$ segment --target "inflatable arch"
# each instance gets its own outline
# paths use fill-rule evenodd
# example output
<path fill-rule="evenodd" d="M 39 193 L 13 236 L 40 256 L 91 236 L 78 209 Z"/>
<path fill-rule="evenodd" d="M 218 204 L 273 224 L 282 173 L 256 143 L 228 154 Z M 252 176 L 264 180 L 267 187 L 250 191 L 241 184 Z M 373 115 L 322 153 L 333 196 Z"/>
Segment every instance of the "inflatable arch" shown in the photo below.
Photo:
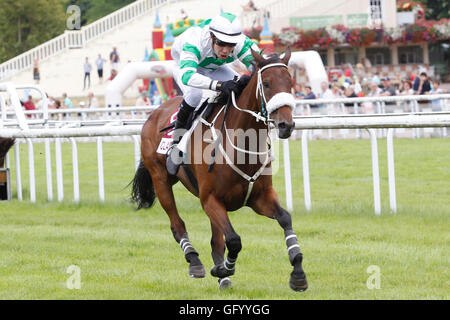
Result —
<path fill-rule="evenodd" d="M 157 78 L 167 78 L 172 77 L 173 71 L 175 64 L 174 60 L 166 60 L 164 61 L 134 62 L 128 63 L 109 84 L 106 89 L 105 96 L 105 101 L 106 107 L 122 107 L 122 96 L 126 89 L 130 87 L 136 79 Z M 315 51 L 309 51 L 293 52 L 288 66 L 295 68 L 304 68 L 309 80 L 309 84 L 314 92 L 320 92 L 320 86 L 322 82 L 328 82 L 327 74 L 324 66 L 319 54 Z"/>

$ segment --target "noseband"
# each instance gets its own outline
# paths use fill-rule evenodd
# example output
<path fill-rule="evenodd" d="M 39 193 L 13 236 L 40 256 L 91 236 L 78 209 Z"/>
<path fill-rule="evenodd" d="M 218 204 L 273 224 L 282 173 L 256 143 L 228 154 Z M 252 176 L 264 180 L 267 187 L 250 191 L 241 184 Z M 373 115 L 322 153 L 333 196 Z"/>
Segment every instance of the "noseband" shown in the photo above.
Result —
<path fill-rule="evenodd" d="M 265 156 L 265 159 L 261 166 L 253 176 L 248 175 L 236 166 L 228 156 L 220 140 L 221 140 L 214 129 L 214 125 L 219 116 L 225 108 L 224 106 L 216 115 L 211 123 L 208 122 L 201 117 L 200 118 L 200 122 L 211 128 L 212 140 L 207 142 L 216 144 L 219 150 L 222 154 L 227 164 L 237 173 L 243 178 L 249 182 L 249 186 L 244 201 L 244 205 L 246 205 L 252 191 L 254 183 L 261 175 L 271 160 L 271 150 L 270 135 L 268 135 L 268 150 L 260 152 L 253 151 L 242 149 L 235 145 L 228 135 L 226 124 L 224 118 L 225 134 L 227 139 L 232 148 L 239 152 L 250 155 Z M 257 80 L 256 99 L 261 95 L 261 112 L 257 113 L 247 109 L 242 109 L 237 105 L 234 92 L 231 92 L 231 98 L 233 107 L 242 112 L 250 113 L 257 121 L 263 121 L 267 126 L 270 132 L 269 115 L 283 106 L 290 106 L 293 111 L 295 104 L 295 100 L 291 93 L 281 92 L 276 94 L 267 102 L 264 92 L 262 80 L 262 72 L 267 69 L 273 67 L 288 67 L 283 63 L 273 63 L 265 66 L 258 70 Z"/>
<path fill-rule="evenodd" d="M 261 95 L 261 109 L 264 116 L 268 118 L 270 114 L 277 110 L 281 107 L 286 105 L 291 107 L 292 112 L 295 107 L 295 99 L 292 94 L 286 92 L 282 92 L 275 94 L 268 102 L 265 96 L 263 85 L 262 76 L 262 72 L 267 69 L 273 67 L 283 67 L 287 68 L 287 65 L 283 63 L 273 63 L 265 66 L 258 70 L 257 80 L 257 84 L 256 97 L 257 99 Z"/>

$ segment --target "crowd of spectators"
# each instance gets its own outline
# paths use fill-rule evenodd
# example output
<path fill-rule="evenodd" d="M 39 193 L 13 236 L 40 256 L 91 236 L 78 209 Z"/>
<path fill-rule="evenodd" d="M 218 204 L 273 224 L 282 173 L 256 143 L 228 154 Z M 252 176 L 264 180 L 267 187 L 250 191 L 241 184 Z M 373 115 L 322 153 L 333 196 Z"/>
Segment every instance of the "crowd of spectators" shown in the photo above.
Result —
<path fill-rule="evenodd" d="M 375 74 L 370 77 L 353 72 L 352 66 L 344 66 L 340 74 L 331 75 L 331 82 L 322 82 L 320 92 L 312 92 L 311 87 L 300 83 L 296 83 L 293 88 L 293 93 L 296 99 L 314 99 L 318 98 L 329 99 L 345 98 L 364 97 L 382 97 L 404 95 L 428 95 L 446 93 L 440 86 L 440 82 L 436 79 L 431 79 L 424 70 L 417 70 L 406 79 L 401 79 L 397 73 L 395 80 L 388 77 L 380 77 L 380 74 Z M 312 104 L 310 108 L 317 108 L 326 107 L 320 112 L 325 113 L 336 112 L 340 113 L 345 112 L 350 112 L 350 108 L 346 110 L 339 107 L 339 104 L 328 105 L 318 104 Z M 440 100 L 424 100 L 418 102 L 421 104 L 427 104 L 431 105 L 433 111 L 441 111 Z M 363 108 L 361 112 L 373 112 L 374 105 L 370 103 L 357 104 Z M 397 102 L 384 102 L 388 106 L 395 106 Z M 344 103 L 344 107 L 354 107 L 354 103 Z M 410 111 L 405 106 L 404 111 Z"/>

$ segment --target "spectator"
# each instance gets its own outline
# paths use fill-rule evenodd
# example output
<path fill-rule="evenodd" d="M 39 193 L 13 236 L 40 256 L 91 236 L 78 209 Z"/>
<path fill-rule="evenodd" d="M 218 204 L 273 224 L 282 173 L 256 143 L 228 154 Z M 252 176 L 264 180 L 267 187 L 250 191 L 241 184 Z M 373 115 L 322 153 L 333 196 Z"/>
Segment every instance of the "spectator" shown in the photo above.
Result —
<path fill-rule="evenodd" d="M 82 109 L 86 107 L 86 103 L 84 101 L 80 101 L 79 104 L 79 109 Z M 87 117 L 86 113 L 78 113 L 78 116 L 83 118 L 84 121 Z"/>
<path fill-rule="evenodd" d="M 118 71 L 118 65 L 120 61 L 120 58 L 116 47 L 113 47 L 113 51 L 110 54 L 111 71 L 111 75 L 113 70 Z"/>
<path fill-rule="evenodd" d="M 99 80 L 99 84 L 102 84 L 103 80 L 103 64 L 107 61 L 100 55 L 102 54 L 98 54 L 98 58 L 96 60 L 97 69 Z"/>
<path fill-rule="evenodd" d="M 394 87 L 391 83 L 391 81 L 389 77 L 385 77 L 382 82 L 383 84 L 383 86 L 380 96 L 394 96 L 396 95 L 396 91 Z M 395 105 L 396 103 L 395 101 L 391 101 L 389 102 L 385 102 L 385 105 Z"/>
<path fill-rule="evenodd" d="M 142 91 L 141 90 L 140 95 L 136 101 L 135 106 L 150 106 L 150 100 L 148 99 L 146 91 Z"/>
<path fill-rule="evenodd" d="M 350 98 L 356 98 L 357 96 L 355 92 L 354 87 L 350 85 L 350 86 L 347 87 L 344 92 L 345 97 Z M 354 106 L 354 103 L 352 102 L 351 103 L 347 103 L 343 104 L 347 107 L 351 107 Z"/>
<path fill-rule="evenodd" d="M 323 81 L 321 84 L 321 93 L 319 95 L 320 98 L 325 99 L 332 99 L 333 97 L 332 91 L 330 90 L 327 82 Z"/>
<path fill-rule="evenodd" d="M 55 102 L 53 98 L 51 97 L 46 93 L 47 101 L 47 105 L 48 109 L 54 109 L 54 104 Z M 44 99 L 40 99 L 35 105 L 37 110 L 42 110 L 44 105 Z"/>
<path fill-rule="evenodd" d="M 331 86 L 331 90 L 329 90 L 329 93 L 324 94 L 324 98 L 329 99 L 336 99 L 341 97 L 341 93 L 339 89 L 339 87 L 337 83 L 333 83 Z M 326 104 L 326 113 L 329 114 L 336 114 L 340 113 L 340 104 L 338 103 L 328 103 L 330 104 Z"/>
<path fill-rule="evenodd" d="M 184 9 L 181 9 L 180 12 L 181 16 L 181 20 L 185 20 L 188 19 L 188 15 Z"/>
<path fill-rule="evenodd" d="M 375 81 L 370 84 L 370 89 L 367 95 L 368 96 L 372 97 L 375 96 L 379 96 L 381 94 L 382 90 Z"/>
<path fill-rule="evenodd" d="M 297 83 L 295 84 L 293 89 L 294 93 L 293 93 L 296 99 L 301 99 L 306 95 L 303 93 L 302 86 L 300 83 Z"/>
<path fill-rule="evenodd" d="M 89 92 L 88 97 L 88 108 L 93 109 L 100 107 L 97 99 L 94 95 L 93 92 Z"/>
<path fill-rule="evenodd" d="M 161 105 L 162 101 L 162 97 L 161 96 L 157 90 L 155 90 L 153 94 L 152 103 L 152 105 Z"/>
<path fill-rule="evenodd" d="M 63 108 L 71 109 L 72 107 L 72 103 L 70 99 L 67 95 L 67 93 L 63 93 L 62 98 L 63 96 Z"/>
<path fill-rule="evenodd" d="M 88 60 L 88 57 L 85 58 L 84 69 L 84 83 L 83 90 L 87 89 L 86 88 L 86 79 L 90 80 L 89 81 L 88 88 L 90 88 L 91 82 L 90 77 L 90 73 L 92 69 L 92 66 Z"/>
<path fill-rule="evenodd" d="M 417 89 L 418 94 L 422 95 L 427 94 L 431 91 L 431 86 L 426 73 L 424 72 L 423 71 L 420 75 L 420 80 L 418 90 Z"/>
<path fill-rule="evenodd" d="M 368 97 L 375 97 L 380 95 L 382 91 L 382 90 L 375 81 L 370 83 L 369 91 L 367 94 Z M 373 113 L 375 105 L 371 102 L 364 102 L 361 104 L 363 113 Z"/>
<path fill-rule="evenodd" d="M 389 77 L 385 77 L 382 82 L 383 82 L 383 86 L 382 90 L 380 94 L 382 96 L 395 96 L 396 94 L 395 89 L 392 85 Z"/>
<path fill-rule="evenodd" d="M 312 88 L 309 86 L 305 86 L 305 95 L 303 99 L 316 99 L 316 95 L 312 92 Z M 310 105 L 311 108 L 317 108 L 320 106 L 316 105 Z"/>
<path fill-rule="evenodd" d="M 350 84 L 354 89 L 356 95 L 359 96 L 362 91 L 362 88 L 359 82 L 357 76 L 350 78 Z"/>
<path fill-rule="evenodd" d="M 39 64 L 38 59 L 39 58 L 35 58 L 34 60 L 33 67 L 33 79 L 34 79 L 36 84 L 39 84 L 40 80 Z"/>
<path fill-rule="evenodd" d="M 115 78 L 118 73 L 117 70 L 111 70 L 111 73 L 110 78 L 107 79 L 110 81 L 111 81 Z"/>
<path fill-rule="evenodd" d="M 342 94 L 337 83 L 333 83 L 332 87 L 331 88 L 332 93 L 334 97 L 334 98 L 338 98 L 342 96 Z"/>
<path fill-rule="evenodd" d="M 400 95 L 412 95 L 414 94 L 414 90 L 412 89 L 412 85 L 411 81 L 407 80 L 403 81 L 403 88 L 400 92 Z"/>
<path fill-rule="evenodd" d="M 258 10 L 255 5 L 253 1 L 251 0 L 249 0 L 247 4 L 241 5 L 241 6 L 243 9 L 243 11 L 256 11 Z"/>
<path fill-rule="evenodd" d="M 378 86 L 380 86 L 381 81 L 380 80 L 378 73 L 375 73 L 372 78 L 371 81 L 373 83 L 374 83 Z"/>
<path fill-rule="evenodd" d="M 441 94 L 445 92 L 440 87 L 439 89 L 440 83 L 438 80 L 434 80 L 433 83 L 433 89 L 428 93 L 431 94 Z M 441 99 L 434 99 L 436 100 L 431 100 L 432 111 L 442 111 Z"/>
<path fill-rule="evenodd" d="M 29 95 L 28 98 L 28 100 L 23 104 L 24 108 L 28 111 L 36 110 L 36 108 L 31 95 Z M 30 118 L 31 118 L 31 115 L 28 114 L 27 117 Z"/>

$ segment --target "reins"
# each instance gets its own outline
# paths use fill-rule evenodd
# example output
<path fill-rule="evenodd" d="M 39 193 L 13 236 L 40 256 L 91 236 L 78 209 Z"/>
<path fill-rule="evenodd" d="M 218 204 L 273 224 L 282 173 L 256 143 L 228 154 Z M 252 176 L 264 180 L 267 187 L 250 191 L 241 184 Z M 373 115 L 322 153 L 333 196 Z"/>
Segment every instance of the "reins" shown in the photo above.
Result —
<path fill-rule="evenodd" d="M 249 186 L 244 201 L 244 206 L 246 205 L 252 191 L 254 183 L 260 176 L 271 160 L 270 122 L 269 115 L 283 105 L 288 105 L 293 109 L 295 104 L 293 96 L 289 93 L 283 92 L 276 94 L 268 102 L 264 93 L 262 78 L 262 72 L 271 67 L 288 67 L 283 63 L 273 63 L 265 66 L 258 70 L 257 79 L 256 98 L 261 97 L 261 112 L 258 113 L 251 110 L 241 108 L 237 105 L 236 100 L 235 93 L 231 91 L 231 99 L 229 97 L 226 105 L 222 107 L 210 123 L 200 117 L 201 122 L 212 129 L 212 141 L 215 145 L 212 154 L 212 160 L 208 168 L 208 172 L 211 171 L 215 162 L 215 157 L 217 153 L 217 149 L 221 152 L 224 157 L 227 164 L 237 173 L 243 178 L 249 182 Z M 240 148 L 233 143 L 228 134 L 226 123 L 226 118 L 230 105 L 239 111 L 247 113 L 256 119 L 256 122 L 262 121 L 267 127 L 268 133 L 267 137 L 268 141 L 268 150 L 261 152 L 248 150 Z M 221 136 L 218 136 L 214 129 L 215 122 L 224 110 L 224 117 L 219 132 L 223 132 L 224 127 L 228 143 L 238 152 L 253 155 L 266 155 L 265 161 L 253 176 L 248 175 L 236 166 L 226 153 L 221 142 Z"/>

